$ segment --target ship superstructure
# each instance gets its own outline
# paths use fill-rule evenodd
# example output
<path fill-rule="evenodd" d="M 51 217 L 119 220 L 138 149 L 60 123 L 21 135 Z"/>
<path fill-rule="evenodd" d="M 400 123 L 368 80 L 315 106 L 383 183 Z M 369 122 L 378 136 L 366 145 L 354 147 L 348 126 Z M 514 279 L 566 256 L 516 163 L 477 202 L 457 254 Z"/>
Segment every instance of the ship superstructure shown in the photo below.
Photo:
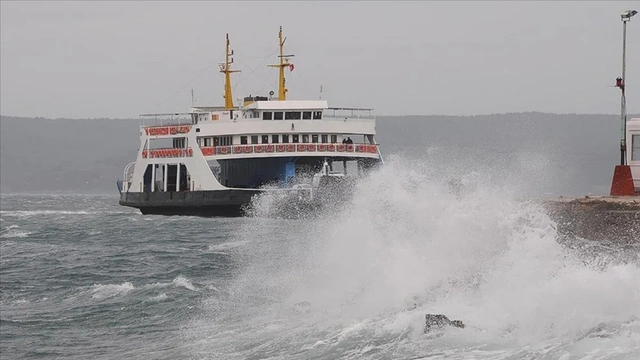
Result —
<path fill-rule="evenodd" d="M 127 165 L 119 185 L 121 205 L 139 208 L 145 214 L 241 215 L 243 206 L 250 202 L 252 197 L 265 191 L 284 191 L 308 187 L 312 197 L 317 193 L 318 177 L 323 176 L 343 177 L 351 172 L 357 174 L 383 162 L 380 150 L 375 140 L 376 130 L 372 109 L 354 108 L 330 108 L 326 100 L 287 100 L 285 72 L 293 69 L 288 56 L 283 53 L 284 39 L 280 27 L 279 38 L 279 63 L 269 66 L 279 68 L 278 95 L 245 97 L 242 104 L 233 104 L 231 80 L 233 57 L 228 34 L 226 38 L 225 62 L 219 67 L 225 78 L 224 91 L 225 106 L 194 106 L 187 113 L 153 114 L 142 115 L 140 143 L 136 161 Z"/>

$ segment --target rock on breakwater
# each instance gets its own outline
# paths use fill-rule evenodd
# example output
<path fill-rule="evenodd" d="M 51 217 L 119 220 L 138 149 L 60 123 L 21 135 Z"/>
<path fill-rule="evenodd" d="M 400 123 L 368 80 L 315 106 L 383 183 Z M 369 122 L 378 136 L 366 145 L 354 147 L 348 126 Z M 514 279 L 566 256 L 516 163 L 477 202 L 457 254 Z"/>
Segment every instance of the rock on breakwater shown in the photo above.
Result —
<path fill-rule="evenodd" d="M 621 244 L 640 243 L 640 197 L 614 197 L 608 196 L 590 197 L 586 196 L 581 198 L 571 197 L 562 197 L 542 200 L 542 202 L 551 217 L 557 224 L 558 233 L 562 237 L 578 237 L 595 241 L 608 241 Z"/>

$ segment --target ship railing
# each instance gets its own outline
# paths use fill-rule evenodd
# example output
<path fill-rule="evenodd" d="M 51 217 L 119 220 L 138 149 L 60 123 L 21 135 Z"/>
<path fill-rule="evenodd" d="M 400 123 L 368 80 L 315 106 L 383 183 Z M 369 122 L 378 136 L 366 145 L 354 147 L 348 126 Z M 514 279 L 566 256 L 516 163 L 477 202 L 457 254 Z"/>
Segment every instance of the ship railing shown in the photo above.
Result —
<path fill-rule="evenodd" d="M 123 180 L 118 180 L 117 182 L 118 188 L 120 193 L 125 192 L 127 192 L 131 184 L 131 179 L 132 179 L 135 168 L 135 162 L 131 162 L 124 168 L 123 175 Z"/>
<path fill-rule="evenodd" d="M 323 110 L 323 114 L 322 118 L 328 120 L 348 120 L 371 121 L 375 121 L 375 115 L 373 115 L 373 109 L 355 108 L 339 108 L 330 108 Z"/>
<path fill-rule="evenodd" d="M 378 148 L 380 144 L 358 143 L 349 144 L 337 143 L 288 143 L 284 144 L 251 144 L 220 146 L 207 146 L 199 148 L 204 156 L 225 155 L 233 155 L 271 153 L 314 153 L 329 154 L 333 155 L 347 153 L 363 153 L 378 154 Z M 146 149 L 142 151 L 142 158 L 186 158 L 193 157 L 193 148 L 157 148 L 155 149 Z M 125 170 L 125 179 L 129 180 L 132 174 L 133 169 L 129 170 L 135 163 L 130 163 Z"/>
<path fill-rule="evenodd" d="M 135 168 L 135 162 L 130 162 L 125 168 L 123 174 L 123 179 L 125 182 L 129 182 L 133 176 L 133 175 Z"/>
<path fill-rule="evenodd" d="M 194 122 L 192 113 L 163 113 L 161 114 L 144 114 L 140 115 L 140 124 L 141 128 L 146 129 L 166 127 L 172 126 L 175 127 L 186 126 L 190 127 Z"/>
<path fill-rule="evenodd" d="M 340 143 L 286 143 L 282 144 L 247 144 L 209 147 L 202 147 L 200 148 L 204 156 L 223 155 L 257 154 L 266 153 L 320 153 L 332 155 L 346 153 L 368 153 L 377 154 L 379 144 L 359 143 L 346 144 Z"/>

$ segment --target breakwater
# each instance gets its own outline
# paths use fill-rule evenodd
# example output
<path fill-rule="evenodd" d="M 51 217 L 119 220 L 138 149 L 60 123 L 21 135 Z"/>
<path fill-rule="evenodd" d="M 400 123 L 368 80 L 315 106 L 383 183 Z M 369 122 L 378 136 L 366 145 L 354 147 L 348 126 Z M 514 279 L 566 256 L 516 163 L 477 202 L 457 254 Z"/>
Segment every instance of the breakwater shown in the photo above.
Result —
<path fill-rule="evenodd" d="M 609 241 L 622 244 L 640 243 L 640 197 L 614 197 L 608 196 L 590 197 L 586 196 L 581 198 L 571 197 L 561 197 L 542 200 L 543 206 L 547 209 L 550 216 L 557 224 L 558 233 L 563 237 L 577 237 L 594 241 Z"/>

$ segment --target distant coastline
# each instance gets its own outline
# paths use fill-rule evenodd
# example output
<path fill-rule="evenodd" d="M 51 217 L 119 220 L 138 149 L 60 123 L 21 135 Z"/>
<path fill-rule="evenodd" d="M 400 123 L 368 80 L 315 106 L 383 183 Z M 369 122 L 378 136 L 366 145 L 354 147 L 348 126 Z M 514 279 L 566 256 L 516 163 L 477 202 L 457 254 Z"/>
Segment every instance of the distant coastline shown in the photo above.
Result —
<path fill-rule="evenodd" d="M 481 117 L 504 116 L 531 115 L 543 115 L 566 116 L 586 116 L 609 117 L 611 116 L 620 118 L 620 114 L 610 113 L 559 113 L 535 111 L 525 111 L 521 112 L 514 112 L 492 113 L 483 114 L 461 115 L 435 114 L 416 114 L 394 115 L 377 114 L 376 116 L 380 118 L 411 118 L 432 117 L 455 118 L 476 118 Z M 138 117 L 124 118 L 95 117 L 75 118 L 56 117 L 58 118 L 37 116 L 35 117 L 12 115 L 4 115 L 0 114 L 0 120 L 4 119 L 29 120 L 72 120 L 95 121 L 136 121 L 140 119 Z M 636 114 L 628 114 L 628 118 L 633 118 L 640 117 L 640 113 Z"/>
<path fill-rule="evenodd" d="M 533 173 L 521 175 L 531 177 L 541 170 L 554 179 L 550 184 L 533 182 L 538 188 L 531 191 L 567 195 L 605 194 L 610 186 L 612 170 L 619 158 L 620 117 L 614 114 L 559 114 L 536 112 L 522 112 L 484 115 L 455 116 L 451 115 L 391 116 L 378 116 L 377 132 L 379 142 L 389 156 L 396 154 L 432 162 L 434 167 L 449 171 L 454 168 L 462 172 L 476 171 L 495 172 L 516 164 Z M 115 182 L 120 177 L 125 166 L 135 158 L 139 143 L 138 118 L 98 118 L 76 119 L 8 116 L 2 115 L 0 119 L 0 193 L 116 194 Z M 525 168 L 534 156 L 536 170 Z"/>

